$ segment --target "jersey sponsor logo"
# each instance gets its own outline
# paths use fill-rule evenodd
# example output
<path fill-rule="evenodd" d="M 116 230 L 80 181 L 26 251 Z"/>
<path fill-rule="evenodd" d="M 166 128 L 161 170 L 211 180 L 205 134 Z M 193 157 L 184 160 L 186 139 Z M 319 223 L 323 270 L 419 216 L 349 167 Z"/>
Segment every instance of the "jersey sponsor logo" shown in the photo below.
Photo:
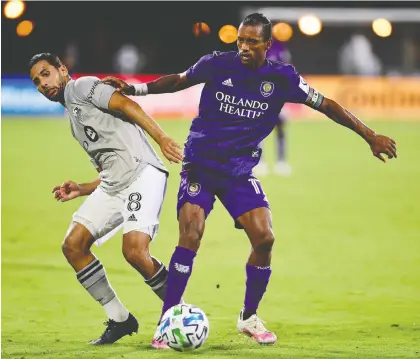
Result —
<path fill-rule="evenodd" d="M 254 119 L 259 117 L 264 114 L 268 107 L 268 103 L 259 101 L 246 99 L 226 94 L 218 90 L 215 95 L 216 98 L 220 103 L 219 111 L 238 116 L 243 117 Z"/>
<path fill-rule="evenodd" d="M 299 77 L 300 79 L 299 86 L 307 95 L 309 92 L 310 87 L 304 79 L 300 76 Z"/>
<path fill-rule="evenodd" d="M 274 85 L 272 82 L 268 82 L 264 81 L 265 82 L 262 82 L 260 87 L 260 91 L 263 96 L 263 97 L 267 97 L 271 95 L 274 91 Z"/>
<path fill-rule="evenodd" d="M 76 106 L 73 110 L 73 112 L 72 110 L 74 116 L 77 121 L 81 122 L 82 120 L 82 112 L 80 108 Z"/>
<path fill-rule="evenodd" d="M 99 137 L 98 133 L 90 126 L 84 126 L 84 131 L 86 135 L 90 141 L 94 142 L 98 141 Z"/>
<path fill-rule="evenodd" d="M 90 103 L 92 100 L 92 98 L 95 90 L 98 85 L 98 84 L 102 81 L 99 80 L 95 81 L 89 93 L 88 94 L 87 99 Z"/>
<path fill-rule="evenodd" d="M 201 189 L 201 185 L 198 183 L 189 183 L 187 189 L 187 193 L 191 196 L 193 197 L 198 195 L 200 193 Z"/>

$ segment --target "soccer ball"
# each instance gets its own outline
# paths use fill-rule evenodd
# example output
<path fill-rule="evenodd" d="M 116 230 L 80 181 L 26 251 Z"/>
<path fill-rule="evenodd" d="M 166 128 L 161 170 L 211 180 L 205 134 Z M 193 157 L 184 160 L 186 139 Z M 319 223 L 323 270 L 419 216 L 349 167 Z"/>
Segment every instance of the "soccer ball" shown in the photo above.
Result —
<path fill-rule="evenodd" d="M 158 328 L 156 340 L 165 342 L 172 349 L 179 351 L 185 351 L 197 349 L 205 342 L 209 334 L 209 322 L 204 312 L 198 307 L 188 304 L 179 304 L 168 309 L 162 318 Z"/>

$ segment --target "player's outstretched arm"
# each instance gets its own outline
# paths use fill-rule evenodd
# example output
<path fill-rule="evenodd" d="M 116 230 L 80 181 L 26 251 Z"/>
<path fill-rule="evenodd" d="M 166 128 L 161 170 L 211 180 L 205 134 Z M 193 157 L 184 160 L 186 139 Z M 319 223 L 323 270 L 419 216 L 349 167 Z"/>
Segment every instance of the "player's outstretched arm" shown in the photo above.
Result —
<path fill-rule="evenodd" d="M 374 156 L 386 163 L 386 161 L 382 155 L 383 154 L 387 155 L 389 159 L 395 158 L 397 157 L 396 148 L 396 143 L 392 138 L 377 134 L 354 115 L 333 100 L 324 97 L 321 103 L 317 109 L 335 122 L 352 130 L 361 136 L 369 145 Z"/>
<path fill-rule="evenodd" d="M 55 200 L 63 202 L 68 201 L 78 197 L 88 195 L 92 193 L 97 187 L 100 183 L 102 179 L 98 178 L 91 182 L 81 184 L 77 184 L 76 182 L 69 180 L 60 185 L 55 186 L 52 190 Z"/>
<path fill-rule="evenodd" d="M 193 83 L 189 82 L 185 72 L 180 74 L 173 74 L 161 77 L 152 82 L 146 83 L 141 84 L 131 85 L 127 83 L 123 80 L 115 77 L 109 76 L 102 79 L 103 83 L 110 85 L 114 87 L 120 92 L 125 95 L 132 96 L 143 96 L 148 94 L 152 94 L 171 93 L 183 90 L 194 85 Z"/>
<path fill-rule="evenodd" d="M 110 111 L 121 113 L 144 129 L 159 145 L 164 156 L 171 162 L 178 163 L 182 161 L 183 155 L 181 150 L 181 146 L 168 136 L 166 134 L 161 127 L 157 124 L 155 120 L 146 113 L 143 110 L 138 104 L 127 97 L 118 92 L 114 92 L 110 99 L 108 107 Z"/>

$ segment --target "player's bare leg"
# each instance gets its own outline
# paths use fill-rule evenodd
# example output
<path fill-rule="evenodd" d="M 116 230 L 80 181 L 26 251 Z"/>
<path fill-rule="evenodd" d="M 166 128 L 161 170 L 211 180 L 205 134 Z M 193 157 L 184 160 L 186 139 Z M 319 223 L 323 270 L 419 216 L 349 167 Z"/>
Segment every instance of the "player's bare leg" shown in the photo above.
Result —
<path fill-rule="evenodd" d="M 122 249 L 124 256 L 128 263 L 142 275 L 145 281 L 162 301 L 165 299 L 167 284 L 168 272 L 164 264 L 154 257 L 151 256 L 149 249 L 151 239 L 150 235 L 139 231 L 131 231 L 123 235 L 123 247 Z"/>
<path fill-rule="evenodd" d="M 271 252 L 274 241 L 274 235 L 272 229 L 271 211 L 267 208 L 263 207 L 254 209 L 237 218 L 237 221 L 242 225 L 250 240 L 252 248 L 246 267 L 246 271 L 247 277 L 244 307 L 240 314 L 237 325 L 238 331 L 252 337 L 260 344 L 273 344 L 277 339 L 276 335 L 265 328 L 262 321 L 257 315 L 257 310 L 260 302 L 266 290 L 271 274 Z"/>
<path fill-rule="evenodd" d="M 169 266 L 168 281 L 167 292 L 162 310 L 161 316 L 170 308 L 175 305 L 180 303 L 189 279 L 192 272 L 193 262 L 199 247 L 201 239 L 203 235 L 205 226 L 205 214 L 203 209 L 198 205 L 189 203 L 185 203 L 179 213 L 179 234 L 180 232 L 179 242 L 171 258 Z M 159 333 L 156 331 L 153 342 L 162 342 L 159 338 Z"/>
<path fill-rule="evenodd" d="M 74 222 L 70 230 L 63 241 L 62 250 L 67 260 L 76 272 L 77 278 L 80 283 L 89 293 L 92 297 L 102 305 L 109 318 L 105 332 L 97 339 L 89 344 L 111 344 L 128 334 L 129 335 L 138 331 L 138 323 L 134 316 L 123 306 L 109 282 L 102 264 L 93 254 L 90 249 L 95 240 L 87 228 L 80 223 Z"/>

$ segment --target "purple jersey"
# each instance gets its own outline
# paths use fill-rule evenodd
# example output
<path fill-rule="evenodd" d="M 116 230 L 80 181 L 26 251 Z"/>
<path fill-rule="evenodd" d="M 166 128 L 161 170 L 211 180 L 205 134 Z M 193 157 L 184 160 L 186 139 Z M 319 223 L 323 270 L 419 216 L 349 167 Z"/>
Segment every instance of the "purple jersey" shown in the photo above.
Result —
<path fill-rule="evenodd" d="M 283 43 L 276 40 L 273 40 L 272 47 L 268 50 L 266 55 L 268 60 L 275 61 L 290 62 L 291 60 L 291 54 Z"/>
<path fill-rule="evenodd" d="M 301 103 L 315 103 L 318 99 L 318 93 L 310 88 L 304 80 L 295 70 L 294 66 L 280 62 L 267 60 L 260 69 L 249 69 L 243 65 L 237 52 L 215 52 L 204 56 L 194 65 L 187 70 L 186 75 L 193 84 L 204 83 L 199 106 L 199 113 L 192 123 L 185 147 L 184 165 L 188 167 L 197 165 L 204 170 L 208 169 L 217 176 L 235 177 L 251 175 L 252 169 L 259 161 L 262 151 L 259 145 L 263 139 L 267 137 L 275 127 L 279 113 L 286 102 Z"/>

